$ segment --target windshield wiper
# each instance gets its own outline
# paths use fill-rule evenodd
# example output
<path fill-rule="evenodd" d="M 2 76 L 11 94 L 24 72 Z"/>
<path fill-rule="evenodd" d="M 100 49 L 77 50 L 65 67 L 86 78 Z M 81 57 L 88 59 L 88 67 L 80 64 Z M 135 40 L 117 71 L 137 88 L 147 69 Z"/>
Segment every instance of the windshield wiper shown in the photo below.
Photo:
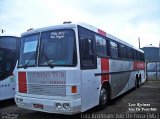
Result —
<path fill-rule="evenodd" d="M 43 55 L 46 60 L 46 62 L 51 69 L 52 67 L 53 69 L 54 65 L 52 65 L 52 61 L 51 63 L 48 57 L 48 56 L 44 51 L 45 44 L 43 44 L 42 51 L 42 56 L 43 58 Z"/>
<path fill-rule="evenodd" d="M 24 66 L 24 70 L 25 69 L 29 66 L 28 65 L 33 57 L 36 53 L 33 53 L 27 62 Z"/>
<path fill-rule="evenodd" d="M 47 55 L 45 55 L 47 54 L 43 52 L 44 56 L 44 58 L 48 61 L 46 61 L 49 67 L 52 68 L 55 66 L 53 64 L 52 66 L 52 61 L 51 63 Z"/>

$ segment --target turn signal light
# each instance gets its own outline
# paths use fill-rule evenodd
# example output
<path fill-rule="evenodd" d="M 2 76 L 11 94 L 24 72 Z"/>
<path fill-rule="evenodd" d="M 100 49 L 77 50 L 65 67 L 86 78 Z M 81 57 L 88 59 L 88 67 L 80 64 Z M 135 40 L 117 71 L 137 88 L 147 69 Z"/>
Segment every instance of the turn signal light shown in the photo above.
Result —
<path fill-rule="evenodd" d="M 71 89 L 72 94 L 73 93 L 77 93 L 77 86 L 72 86 Z"/>

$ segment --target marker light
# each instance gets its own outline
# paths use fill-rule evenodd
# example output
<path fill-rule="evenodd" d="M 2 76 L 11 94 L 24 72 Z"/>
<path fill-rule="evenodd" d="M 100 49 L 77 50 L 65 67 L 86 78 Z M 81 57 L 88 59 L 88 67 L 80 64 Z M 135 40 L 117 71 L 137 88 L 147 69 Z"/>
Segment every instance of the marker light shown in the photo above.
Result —
<path fill-rule="evenodd" d="M 71 93 L 77 93 L 77 86 L 72 86 L 71 89 Z"/>

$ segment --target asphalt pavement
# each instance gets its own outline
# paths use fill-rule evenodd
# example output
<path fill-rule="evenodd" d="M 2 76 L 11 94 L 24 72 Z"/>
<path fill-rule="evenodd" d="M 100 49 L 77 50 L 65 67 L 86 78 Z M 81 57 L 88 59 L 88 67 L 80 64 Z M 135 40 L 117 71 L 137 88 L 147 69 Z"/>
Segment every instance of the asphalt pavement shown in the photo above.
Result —
<path fill-rule="evenodd" d="M 80 119 L 91 119 L 89 118 L 96 119 L 145 119 L 160 119 L 160 81 L 146 81 L 140 88 L 134 89 L 131 90 L 117 98 L 111 101 L 109 105 L 104 109 L 102 110 L 98 110 L 98 108 L 94 108 L 89 110 L 86 112 L 80 114 L 72 115 L 63 115 L 46 113 L 29 110 L 20 108 L 16 106 L 13 99 L 8 100 L 4 101 L 0 101 L 0 119 L 69 119 L 73 118 Z"/>

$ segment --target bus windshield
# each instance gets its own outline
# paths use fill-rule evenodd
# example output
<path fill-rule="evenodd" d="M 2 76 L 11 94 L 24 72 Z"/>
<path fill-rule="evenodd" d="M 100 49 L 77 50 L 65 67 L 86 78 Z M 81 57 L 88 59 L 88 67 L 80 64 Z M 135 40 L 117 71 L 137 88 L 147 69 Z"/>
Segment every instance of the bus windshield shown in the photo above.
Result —
<path fill-rule="evenodd" d="M 57 66 L 75 66 L 77 62 L 76 55 L 76 54 L 75 35 L 73 30 L 66 29 L 64 30 L 55 30 L 42 32 L 40 37 L 39 39 L 39 34 L 29 35 L 31 36 L 26 36 L 23 38 L 22 39 L 21 47 L 21 51 L 19 63 L 19 66 L 23 67 L 27 66 L 37 66 L 35 65 L 42 66 L 52 67 Z M 39 41 L 37 40 L 40 39 Z M 38 63 L 37 61 L 38 58 Z"/>
<path fill-rule="evenodd" d="M 18 46 L 17 48 L 18 42 L 17 37 L 4 36 L 0 36 L 0 80 L 2 80 L 8 77 L 8 76 L 12 75 L 14 68 L 15 67 L 18 56 L 18 49 L 17 51 Z"/>

